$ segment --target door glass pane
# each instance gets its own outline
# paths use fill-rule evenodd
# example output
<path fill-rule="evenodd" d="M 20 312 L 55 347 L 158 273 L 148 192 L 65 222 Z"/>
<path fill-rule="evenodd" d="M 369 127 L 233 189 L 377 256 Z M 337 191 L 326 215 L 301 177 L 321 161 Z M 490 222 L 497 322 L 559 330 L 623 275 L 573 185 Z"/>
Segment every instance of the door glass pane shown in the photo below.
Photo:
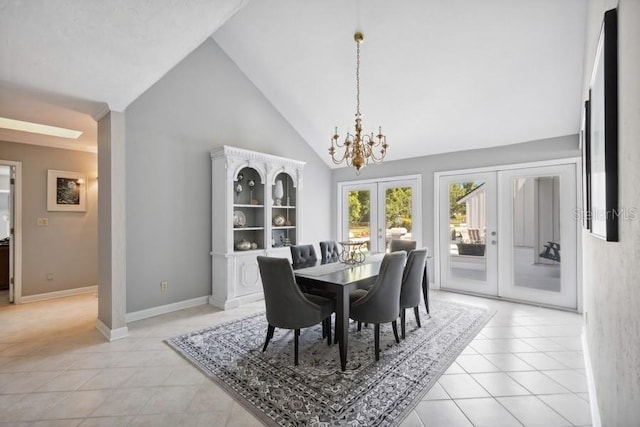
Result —
<path fill-rule="evenodd" d="M 512 179 L 513 215 L 513 281 L 515 286 L 557 292 L 561 292 L 560 243 L 560 202 L 559 198 L 560 176 L 542 176 L 540 177 L 516 178 Z"/>
<path fill-rule="evenodd" d="M 464 182 L 456 182 L 449 184 L 449 228 L 450 248 L 449 255 L 450 277 L 481 281 L 487 281 L 487 265 L 485 252 L 486 232 L 486 187 L 484 181 L 468 181 Z"/>
<path fill-rule="evenodd" d="M 350 241 L 367 241 L 366 250 L 368 251 L 370 247 L 371 231 L 370 217 L 371 211 L 371 192 L 368 190 L 350 190 L 348 193 L 348 214 L 349 218 L 348 235 Z"/>
<path fill-rule="evenodd" d="M 412 187 L 395 187 L 393 188 L 387 188 L 385 192 L 385 244 L 386 252 L 389 252 L 389 244 L 392 239 L 413 240 L 412 235 Z"/>

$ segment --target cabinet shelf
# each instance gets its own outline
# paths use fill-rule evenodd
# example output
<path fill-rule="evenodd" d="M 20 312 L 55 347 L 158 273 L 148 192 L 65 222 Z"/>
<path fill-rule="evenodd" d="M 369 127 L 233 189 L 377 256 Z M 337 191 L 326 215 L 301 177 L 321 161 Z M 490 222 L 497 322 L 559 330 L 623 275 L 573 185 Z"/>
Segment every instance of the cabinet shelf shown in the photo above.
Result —
<path fill-rule="evenodd" d="M 264 227 L 258 226 L 248 226 L 244 227 L 234 227 L 234 231 L 245 231 L 260 230 L 264 230 Z"/>
<path fill-rule="evenodd" d="M 234 252 L 236 254 L 259 254 L 264 253 L 264 248 L 256 248 L 258 249 L 241 250 L 235 249 Z"/>
<path fill-rule="evenodd" d="M 297 226 L 273 226 L 272 229 L 275 230 L 293 229 L 297 228 L 295 227 Z"/>
<path fill-rule="evenodd" d="M 235 204 L 232 206 L 236 207 L 243 208 L 262 208 L 265 206 L 262 204 Z"/>
<path fill-rule="evenodd" d="M 272 209 L 294 209 L 297 207 L 295 206 L 272 206 Z"/>

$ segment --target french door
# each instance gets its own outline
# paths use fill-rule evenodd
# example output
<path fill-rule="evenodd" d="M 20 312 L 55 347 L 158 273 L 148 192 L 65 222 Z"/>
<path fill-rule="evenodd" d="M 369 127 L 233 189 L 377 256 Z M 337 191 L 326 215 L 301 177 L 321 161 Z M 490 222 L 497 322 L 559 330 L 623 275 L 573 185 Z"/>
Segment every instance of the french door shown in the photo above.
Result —
<path fill-rule="evenodd" d="M 440 284 L 442 288 L 494 296 L 573 309 L 577 309 L 577 225 L 576 164 L 520 168 L 477 173 L 445 175 L 439 176 L 439 250 Z"/>
<path fill-rule="evenodd" d="M 341 196 L 340 202 L 339 241 L 351 240 L 367 242 L 367 250 L 374 252 L 383 252 L 387 250 L 390 240 L 395 239 L 416 240 L 420 247 L 421 235 L 421 194 L 419 177 L 403 177 L 405 178 L 370 181 L 365 181 L 339 184 Z"/>
<path fill-rule="evenodd" d="M 491 172 L 446 176 L 440 177 L 440 201 L 440 255 L 441 287 L 489 295 L 498 295 L 497 266 L 497 209 L 496 172 Z"/>

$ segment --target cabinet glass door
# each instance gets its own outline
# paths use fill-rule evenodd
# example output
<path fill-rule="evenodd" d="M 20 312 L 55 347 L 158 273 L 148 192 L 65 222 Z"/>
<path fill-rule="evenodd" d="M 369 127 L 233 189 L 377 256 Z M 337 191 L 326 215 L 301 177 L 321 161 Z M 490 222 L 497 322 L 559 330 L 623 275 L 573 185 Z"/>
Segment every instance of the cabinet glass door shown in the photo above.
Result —
<path fill-rule="evenodd" d="M 296 189 L 292 177 L 286 173 L 284 172 L 278 174 L 272 187 L 272 191 L 273 201 L 271 211 L 271 248 L 295 245 L 297 244 L 297 226 L 296 222 L 297 214 L 297 204 Z"/>
<path fill-rule="evenodd" d="M 264 184 L 262 184 L 260 176 L 256 170 L 249 167 L 245 167 L 237 174 L 233 184 L 233 194 L 234 198 L 233 209 L 234 243 L 234 251 L 245 251 L 265 248 L 264 235 L 265 224 L 264 223 Z"/>

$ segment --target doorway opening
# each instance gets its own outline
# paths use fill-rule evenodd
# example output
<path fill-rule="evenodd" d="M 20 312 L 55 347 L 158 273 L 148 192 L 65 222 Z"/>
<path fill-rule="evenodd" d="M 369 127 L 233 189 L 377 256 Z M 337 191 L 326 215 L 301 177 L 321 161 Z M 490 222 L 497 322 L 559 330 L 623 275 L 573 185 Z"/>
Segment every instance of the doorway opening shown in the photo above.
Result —
<path fill-rule="evenodd" d="M 0 160 L 0 306 L 4 306 L 15 302 L 19 302 L 21 293 L 21 184 L 21 162 Z"/>

